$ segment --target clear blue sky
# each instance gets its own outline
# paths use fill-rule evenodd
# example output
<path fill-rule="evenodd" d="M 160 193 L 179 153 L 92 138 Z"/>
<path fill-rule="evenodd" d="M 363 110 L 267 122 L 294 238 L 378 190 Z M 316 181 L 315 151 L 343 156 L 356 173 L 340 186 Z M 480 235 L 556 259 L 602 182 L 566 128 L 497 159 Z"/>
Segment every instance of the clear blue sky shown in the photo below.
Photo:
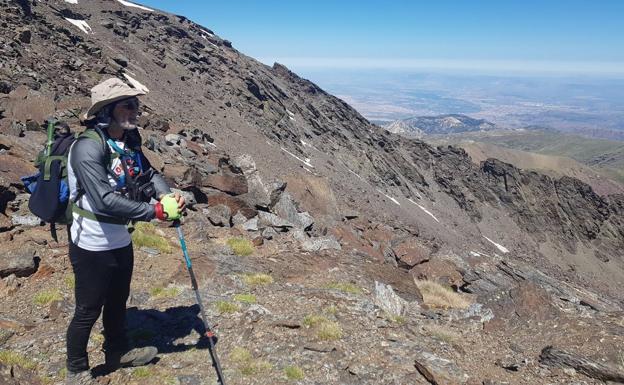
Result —
<path fill-rule="evenodd" d="M 236 49 L 269 64 L 276 61 L 289 65 L 336 66 L 340 67 L 446 65 L 450 67 L 498 67 L 547 69 L 553 71 L 579 68 L 589 72 L 624 72 L 624 1 L 594 1 L 516 0 L 480 1 L 476 0 L 404 1 L 343 0 L 285 1 L 261 0 L 202 1 L 140 0 L 142 4 L 185 16 L 211 29 L 220 36 L 232 41 Z"/>

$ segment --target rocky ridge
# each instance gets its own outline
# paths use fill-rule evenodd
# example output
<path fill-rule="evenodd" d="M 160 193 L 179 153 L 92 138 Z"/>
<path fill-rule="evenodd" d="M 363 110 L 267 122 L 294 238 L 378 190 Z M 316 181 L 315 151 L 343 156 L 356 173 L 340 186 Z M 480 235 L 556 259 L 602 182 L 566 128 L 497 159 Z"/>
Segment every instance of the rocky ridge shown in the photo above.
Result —
<path fill-rule="evenodd" d="M 412 137 L 421 138 L 426 135 L 439 135 L 479 131 L 489 131 L 497 128 L 494 124 L 484 119 L 477 119 L 461 114 L 446 114 L 448 115 L 414 117 L 395 121 L 384 126 L 389 132 L 406 135 Z"/>
<path fill-rule="evenodd" d="M 44 140 L 41 123 L 52 114 L 79 129 L 77 116 L 88 106 L 88 89 L 104 77 L 118 76 L 136 87 L 149 88 L 141 119 L 144 146 L 151 161 L 193 203 L 184 224 L 210 317 L 220 325 L 220 350 L 230 383 L 490 383 L 601 383 L 605 379 L 571 357 L 582 356 L 586 362 L 607 361 L 601 372 L 618 373 L 621 303 L 617 289 L 622 276 L 624 197 L 596 195 L 589 186 L 573 178 L 552 178 L 492 159 L 474 166 L 463 149 L 433 146 L 393 135 L 369 123 L 348 105 L 277 63 L 270 68 L 236 51 L 228 41 L 181 16 L 131 6 L 118 1 L 2 1 L 0 30 L 0 239 L 8 253 L 0 260 L 2 306 L 0 310 L 0 362 L 5 380 L 14 383 L 58 382 L 62 379 L 64 329 L 71 314 L 71 273 L 64 244 L 50 243 L 46 229 L 27 213 L 25 192 L 18 178 L 34 171 L 31 163 Z M 137 264 L 128 327 L 135 344 L 157 344 L 162 359 L 144 372 L 125 370 L 99 376 L 101 383 L 211 383 L 213 376 L 197 332 L 197 312 L 171 228 L 144 229 L 165 243 L 159 247 L 137 244 Z M 254 245 L 250 256 L 241 252 L 230 240 L 244 238 Z M 100 336 L 92 338 L 93 362 L 99 362 Z M 549 344 L 557 347 L 559 361 L 542 352 Z M 444 300 L 434 296 L 428 282 L 440 284 Z"/>

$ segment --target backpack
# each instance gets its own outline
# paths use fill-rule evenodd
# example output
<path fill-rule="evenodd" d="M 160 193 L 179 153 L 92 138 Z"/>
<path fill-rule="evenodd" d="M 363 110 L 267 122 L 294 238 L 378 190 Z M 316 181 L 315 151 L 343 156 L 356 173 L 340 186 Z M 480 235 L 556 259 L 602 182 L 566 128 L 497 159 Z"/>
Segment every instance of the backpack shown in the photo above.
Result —
<path fill-rule="evenodd" d="M 81 133 L 64 132 L 55 134 L 57 122 L 49 121 L 47 129 L 47 141 L 45 147 L 39 154 L 35 162 L 38 171 L 35 175 L 26 176 L 21 178 L 26 188 L 31 194 L 28 205 L 31 212 L 45 222 L 50 224 L 51 236 L 57 242 L 56 223 L 65 224 L 72 224 L 72 211 L 76 211 L 76 206 L 70 203 L 70 194 L 67 173 L 67 164 L 70 147 L 75 141 L 86 137 L 97 141 L 105 147 L 105 153 L 109 155 L 109 163 L 111 162 L 110 153 L 102 132 L 98 129 L 87 129 Z M 96 216 L 92 213 L 88 213 L 84 210 L 80 209 L 84 212 L 85 216 Z M 115 218 L 109 218 L 113 220 L 120 221 Z"/>

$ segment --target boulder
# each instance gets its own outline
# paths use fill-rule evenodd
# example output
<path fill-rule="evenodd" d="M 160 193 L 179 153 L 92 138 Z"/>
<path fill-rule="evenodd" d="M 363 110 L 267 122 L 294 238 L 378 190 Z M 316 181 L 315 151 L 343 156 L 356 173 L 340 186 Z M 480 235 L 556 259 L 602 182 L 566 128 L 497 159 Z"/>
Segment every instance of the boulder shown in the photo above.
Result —
<path fill-rule="evenodd" d="M 248 220 L 244 215 L 239 212 L 238 212 L 233 216 L 232 217 L 232 222 L 233 226 L 243 225 L 244 223 L 248 221 Z"/>
<path fill-rule="evenodd" d="M 204 214 L 206 215 L 210 222 L 213 226 L 230 227 L 231 211 L 228 206 L 221 204 L 213 206 L 203 209 Z"/>
<path fill-rule="evenodd" d="M 289 193 L 285 192 L 281 194 L 279 199 L 273 207 L 273 212 L 277 215 L 293 223 L 296 228 L 309 229 L 314 224 L 314 220 L 310 214 L 306 212 L 304 213 L 299 213 L 296 205 Z"/>
<path fill-rule="evenodd" d="M 412 239 L 410 239 L 402 242 L 392 249 L 396 257 L 399 266 L 405 268 L 409 269 L 419 264 L 429 260 L 430 250 Z"/>
<path fill-rule="evenodd" d="M 129 62 L 128 58 L 121 54 L 118 54 L 112 58 L 113 61 L 118 64 L 122 67 L 127 67 Z"/>
<path fill-rule="evenodd" d="M 24 277 L 29 276 L 36 272 L 38 267 L 38 258 L 36 255 L 36 251 L 27 247 L 18 249 L 5 251 L 3 256 L 0 260 L 0 277 L 3 278 L 15 273 L 16 277 Z"/>
<path fill-rule="evenodd" d="M 285 182 L 274 182 L 269 184 L 265 184 L 262 179 L 254 161 L 252 157 L 248 154 L 244 154 L 237 157 L 232 160 L 232 165 L 240 170 L 246 178 L 247 184 L 247 200 L 252 204 L 259 207 L 268 208 L 273 206 L 286 187 Z"/>
<path fill-rule="evenodd" d="M 415 353 L 415 357 L 414 366 L 423 377 L 431 384 L 444 385 L 456 385 L 465 384 L 469 379 L 468 375 L 464 372 L 452 361 L 438 356 L 432 353 L 418 349 Z"/>
<path fill-rule="evenodd" d="M 243 175 L 239 175 L 226 173 L 219 175 L 212 174 L 205 176 L 202 180 L 202 187 L 209 187 L 234 195 L 239 195 L 247 193 L 248 191 L 247 181 Z"/>
<path fill-rule="evenodd" d="M 180 145 L 183 139 L 182 135 L 176 134 L 168 134 L 166 135 L 165 136 L 165 143 L 169 146 L 176 146 Z"/>
<path fill-rule="evenodd" d="M 385 312 L 391 315 L 400 316 L 404 314 L 408 305 L 407 301 L 398 296 L 394 291 L 391 285 L 389 285 L 375 281 L 375 294 L 374 303 Z"/>
<path fill-rule="evenodd" d="M 270 240 L 276 237 L 279 234 L 271 227 L 267 227 L 262 231 L 262 235 L 265 239 Z"/>
<path fill-rule="evenodd" d="M 258 217 L 255 217 L 251 219 L 242 224 L 242 228 L 247 231 L 258 231 L 259 227 L 258 226 Z"/>
<path fill-rule="evenodd" d="M 410 271 L 414 279 L 435 281 L 445 286 L 456 289 L 462 286 L 464 282 L 462 275 L 454 264 L 448 261 L 439 259 L 434 259 L 415 266 Z"/>
<path fill-rule="evenodd" d="M 243 200 L 237 197 L 231 196 L 227 194 L 223 193 L 215 193 L 208 195 L 207 200 L 210 207 L 221 204 L 228 206 L 230 208 L 230 212 L 233 213 L 239 212 L 245 216 L 246 218 L 250 219 L 258 215 L 258 211 L 251 207 Z"/>
<path fill-rule="evenodd" d="M 294 224 L 274 214 L 262 211 L 258 211 L 258 227 L 262 229 L 268 227 L 279 228 L 283 230 L 286 230 L 294 227 Z"/>
<path fill-rule="evenodd" d="M 326 250 L 330 249 L 341 250 L 341 246 L 339 242 L 335 238 L 331 236 L 325 237 L 316 237 L 305 240 L 301 243 L 301 246 L 304 251 L 312 252 Z"/>

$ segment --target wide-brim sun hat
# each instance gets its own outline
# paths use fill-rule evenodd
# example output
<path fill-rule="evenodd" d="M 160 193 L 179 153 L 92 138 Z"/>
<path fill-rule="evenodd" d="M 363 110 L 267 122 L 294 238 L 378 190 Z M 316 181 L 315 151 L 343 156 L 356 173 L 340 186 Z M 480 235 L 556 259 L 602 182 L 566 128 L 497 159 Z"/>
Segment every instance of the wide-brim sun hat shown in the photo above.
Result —
<path fill-rule="evenodd" d="M 120 100 L 136 96 L 145 95 L 146 92 L 131 87 L 118 78 L 110 78 L 98 84 L 91 89 L 91 106 L 83 116 L 83 120 L 89 120 L 94 118 L 96 113 L 105 106 Z"/>

